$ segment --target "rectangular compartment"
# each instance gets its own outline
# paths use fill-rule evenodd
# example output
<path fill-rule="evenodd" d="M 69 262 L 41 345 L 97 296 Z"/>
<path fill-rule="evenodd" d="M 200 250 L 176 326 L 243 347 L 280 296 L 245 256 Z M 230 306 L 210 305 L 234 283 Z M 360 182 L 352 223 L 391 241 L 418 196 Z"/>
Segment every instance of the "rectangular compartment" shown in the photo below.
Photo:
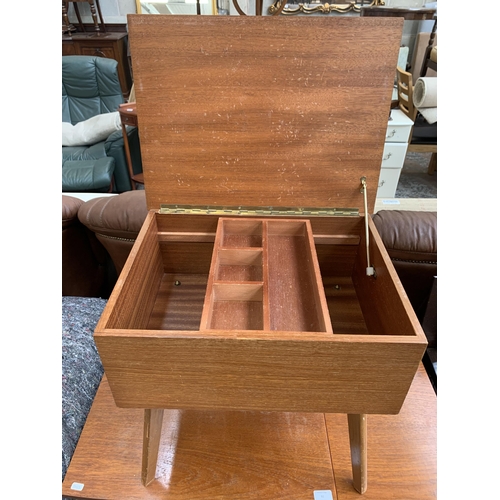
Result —
<path fill-rule="evenodd" d="M 406 143 L 393 143 L 389 142 L 385 144 L 382 159 L 381 168 L 383 169 L 392 168 L 397 169 L 401 169 L 407 152 L 408 144 Z"/>
<path fill-rule="evenodd" d="M 380 174 L 377 195 L 380 198 L 395 198 L 395 196 L 401 173 L 402 169 L 388 168 L 382 168 Z"/>
<path fill-rule="evenodd" d="M 268 293 L 268 304 L 270 319 L 269 330 L 294 331 L 332 331 L 315 251 L 312 233 L 309 221 L 270 221 L 266 223 L 267 232 L 266 242 Z"/>
<path fill-rule="evenodd" d="M 413 121 L 409 118 L 399 109 L 392 109 L 390 115 L 390 119 L 387 127 L 385 140 L 389 142 L 394 142 L 407 143 L 410 135 L 411 129 L 413 125 Z"/>

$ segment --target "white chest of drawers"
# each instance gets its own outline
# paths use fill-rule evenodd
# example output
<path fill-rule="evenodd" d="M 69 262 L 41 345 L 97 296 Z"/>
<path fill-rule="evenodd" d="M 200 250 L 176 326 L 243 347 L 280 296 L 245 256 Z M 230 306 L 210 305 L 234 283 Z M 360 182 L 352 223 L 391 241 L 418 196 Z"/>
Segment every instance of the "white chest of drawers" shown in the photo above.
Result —
<path fill-rule="evenodd" d="M 377 198 L 394 198 L 408 147 L 408 141 L 413 123 L 400 109 L 392 109 L 386 133 L 386 140 L 382 158 L 381 169 L 378 186 L 377 194 Z"/>

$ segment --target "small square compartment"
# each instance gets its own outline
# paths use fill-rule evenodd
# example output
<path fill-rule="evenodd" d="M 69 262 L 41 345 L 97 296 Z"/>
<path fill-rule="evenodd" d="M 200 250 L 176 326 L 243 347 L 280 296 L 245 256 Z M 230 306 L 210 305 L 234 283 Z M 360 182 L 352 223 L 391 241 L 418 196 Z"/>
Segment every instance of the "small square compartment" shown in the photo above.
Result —
<path fill-rule="evenodd" d="M 263 285 L 246 283 L 236 284 L 217 284 L 213 285 L 213 293 L 207 325 L 207 329 L 238 330 L 262 330 L 264 325 L 263 320 Z"/>
<path fill-rule="evenodd" d="M 222 241 L 221 246 L 224 248 L 262 247 L 262 222 L 253 220 L 226 220 L 222 228 Z"/>
<path fill-rule="evenodd" d="M 215 278 L 218 281 L 262 281 L 263 277 L 262 249 L 220 249 L 218 265 Z"/>

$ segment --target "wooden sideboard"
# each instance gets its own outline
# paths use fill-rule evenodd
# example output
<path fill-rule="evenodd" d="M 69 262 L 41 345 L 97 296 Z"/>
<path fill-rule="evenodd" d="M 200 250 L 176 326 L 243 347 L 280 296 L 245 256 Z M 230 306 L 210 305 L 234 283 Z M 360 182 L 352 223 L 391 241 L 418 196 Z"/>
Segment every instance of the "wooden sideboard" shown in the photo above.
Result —
<path fill-rule="evenodd" d="M 132 77 L 127 53 L 128 43 L 128 34 L 120 32 L 110 32 L 105 34 L 97 35 L 94 33 L 77 33 L 70 36 L 63 36 L 62 43 L 62 55 L 92 55 L 114 59 L 118 61 L 118 70 L 121 87 L 124 97 L 128 97 L 132 84 Z"/>

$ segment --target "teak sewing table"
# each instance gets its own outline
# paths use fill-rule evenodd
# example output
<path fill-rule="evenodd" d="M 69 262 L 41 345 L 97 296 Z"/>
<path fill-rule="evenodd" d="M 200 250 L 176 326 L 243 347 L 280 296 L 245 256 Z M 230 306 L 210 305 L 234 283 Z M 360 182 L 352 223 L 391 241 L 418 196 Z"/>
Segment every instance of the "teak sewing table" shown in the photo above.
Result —
<path fill-rule="evenodd" d="M 246 455 L 262 460 L 248 471 L 267 493 L 258 498 L 310 498 L 314 491 L 336 491 L 333 478 L 329 426 L 330 414 L 348 414 L 353 487 L 360 493 L 367 491 L 368 452 L 367 414 L 394 415 L 401 411 L 426 346 L 426 339 L 369 214 L 373 213 L 402 26 L 401 19 L 337 18 L 333 19 L 202 16 L 132 16 L 128 18 L 148 215 L 95 331 L 95 340 L 106 372 L 106 382 L 125 424 L 132 434 L 138 429 L 125 423 L 137 409 L 143 409 L 142 469 L 128 444 L 121 450 L 142 482 L 142 498 L 151 498 L 154 485 L 169 478 L 162 498 L 233 498 L 219 488 L 233 480 L 225 465 Z M 185 476 L 176 474 L 176 467 L 191 467 L 190 459 L 182 463 L 178 424 L 191 416 L 192 438 L 201 445 L 198 474 L 210 474 L 201 491 Z M 277 457 L 302 472 L 272 476 Z M 171 456 L 164 464 L 161 449 L 167 432 Z M 212 447 L 207 440 L 216 434 L 223 448 Z M 180 476 L 183 494 L 174 494 Z"/>

